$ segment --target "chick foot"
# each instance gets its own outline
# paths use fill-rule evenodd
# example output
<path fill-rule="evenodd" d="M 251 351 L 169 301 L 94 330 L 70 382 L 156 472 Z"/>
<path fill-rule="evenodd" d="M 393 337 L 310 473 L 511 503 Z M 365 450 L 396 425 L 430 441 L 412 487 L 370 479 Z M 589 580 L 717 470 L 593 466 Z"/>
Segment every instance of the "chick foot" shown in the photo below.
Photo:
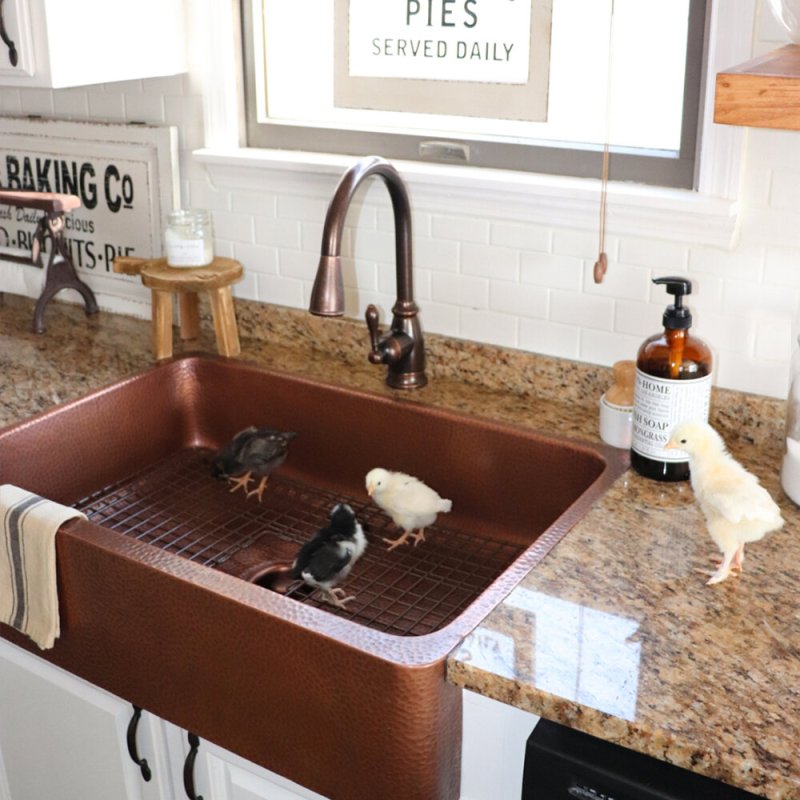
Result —
<path fill-rule="evenodd" d="M 422 528 L 415 533 L 410 534 L 414 537 L 414 545 L 415 547 L 421 542 L 425 541 L 425 530 L 426 529 Z"/>
<path fill-rule="evenodd" d="M 259 502 L 261 502 L 263 493 L 267 485 L 268 481 L 268 476 L 266 476 L 261 478 L 258 486 L 254 489 L 247 492 L 247 499 L 254 495 L 257 496 Z"/>
<path fill-rule="evenodd" d="M 391 551 L 396 548 L 404 544 L 408 541 L 409 537 L 414 536 L 416 539 L 416 534 L 410 531 L 405 531 L 401 536 L 396 539 L 391 539 L 383 537 L 383 541 L 388 544 L 387 551 Z"/>
<path fill-rule="evenodd" d="M 230 493 L 234 492 L 241 488 L 247 493 L 247 488 L 252 479 L 252 472 L 248 472 L 237 477 L 232 475 L 228 480 L 231 485 Z"/>
<path fill-rule="evenodd" d="M 710 585 L 719 583 L 725 580 L 730 575 L 733 568 L 732 566 L 732 562 L 734 558 L 734 552 L 725 553 L 723 559 L 716 572 L 712 573 L 710 578 L 706 583 Z"/>
<path fill-rule="evenodd" d="M 354 595 L 347 597 L 343 596 L 347 593 L 342 588 L 336 587 L 328 590 L 322 589 L 320 591 L 323 601 L 342 609 L 346 609 L 346 604 L 355 599 Z"/>

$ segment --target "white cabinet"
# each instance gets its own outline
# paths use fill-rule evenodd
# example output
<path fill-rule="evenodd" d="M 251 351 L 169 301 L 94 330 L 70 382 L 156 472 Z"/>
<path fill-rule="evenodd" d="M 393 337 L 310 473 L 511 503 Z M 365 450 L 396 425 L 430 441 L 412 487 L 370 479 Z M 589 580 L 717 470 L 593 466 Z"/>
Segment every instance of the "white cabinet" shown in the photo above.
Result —
<path fill-rule="evenodd" d="M 16 65 L 12 64 L 12 46 L 0 41 L 0 85 L 58 88 L 176 74 L 186 70 L 184 19 L 184 0 L 62 0 L 4 0 L 0 4 L 6 33 L 16 52 Z"/>
<path fill-rule="evenodd" d="M 326 798 L 263 768 L 256 765 L 222 748 L 204 741 L 200 744 L 195 769 L 196 791 L 206 800 L 326 800 Z M 352 764 L 348 765 L 345 759 L 343 769 L 358 767 Z M 308 757 L 313 759 L 313 754 L 309 752 Z"/>
<path fill-rule="evenodd" d="M 141 772 L 128 755 L 126 735 L 133 709 L 130 704 L 34 656 L 4 640 L 0 640 L 0 800 L 43 800 L 49 798 L 72 800 L 166 800 L 173 797 L 164 741 L 164 730 L 162 721 L 145 713 L 139 722 L 136 739 L 140 757 L 146 759 L 152 771 L 151 781 L 144 781 Z"/>
<path fill-rule="evenodd" d="M 0 800 L 112 800 L 185 800 L 183 769 L 190 750 L 187 732 L 144 711 L 139 721 L 135 739 L 139 758 L 147 759 L 152 778 L 147 782 L 127 751 L 127 732 L 134 708 L 128 703 L 0 638 Z M 525 743 L 538 717 L 465 690 L 461 800 L 517 800 L 520 796 Z M 206 800 L 322 800 L 326 798 L 205 740 L 200 740 L 192 775 L 195 795 Z M 344 761 L 342 768 L 359 768 Z"/>

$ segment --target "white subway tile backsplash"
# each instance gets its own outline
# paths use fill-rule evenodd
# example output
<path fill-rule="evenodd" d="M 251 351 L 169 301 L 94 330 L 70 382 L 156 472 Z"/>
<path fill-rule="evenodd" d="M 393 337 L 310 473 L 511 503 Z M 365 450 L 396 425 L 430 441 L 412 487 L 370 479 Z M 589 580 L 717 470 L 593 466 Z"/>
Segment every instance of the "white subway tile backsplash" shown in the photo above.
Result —
<path fill-rule="evenodd" d="M 307 281 L 309 284 L 313 283 L 315 277 L 319 259 L 312 254 L 304 251 L 285 249 L 278 250 L 278 269 L 279 275 Z"/>
<path fill-rule="evenodd" d="M 54 112 L 54 102 L 53 91 L 48 89 L 26 89 L 20 92 L 20 112 L 24 114 L 48 116 L 53 116 Z M 119 104 L 121 108 L 121 98 Z"/>
<path fill-rule="evenodd" d="M 278 275 L 278 253 L 277 248 L 240 242 L 234 242 L 233 247 L 233 257 L 242 263 L 245 273 Z"/>
<path fill-rule="evenodd" d="M 551 248 L 552 230 L 541 226 L 496 222 L 491 225 L 490 234 L 490 244 L 499 246 L 516 248 L 524 251 L 528 250 L 546 253 Z"/>
<path fill-rule="evenodd" d="M 688 265 L 688 254 L 689 248 L 685 245 L 672 242 L 662 242 L 652 239 L 628 238 L 620 240 L 618 262 L 648 268 L 653 271 L 653 277 L 685 273 Z"/>
<path fill-rule="evenodd" d="M 646 301 L 649 297 L 651 284 L 650 270 L 642 267 L 633 266 L 609 260 L 607 270 L 602 282 L 597 285 L 593 279 L 593 268 L 594 262 L 586 262 L 586 272 L 584 278 L 584 289 L 587 294 L 591 294 L 628 300 Z"/>
<path fill-rule="evenodd" d="M 460 244 L 454 241 L 435 239 L 428 237 L 416 237 L 412 244 L 413 259 L 416 266 L 436 271 L 456 272 L 459 268 L 460 256 Z"/>
<path fill-rule="evenodd" d="M 162 97 L 145 94 L 124 94 L 124 112 L 126 120 L 155 124 L 164 123 L 166 116 L 165 105 Z M 60 91 L 56 96 L 57 104 L 61 95 Z"/>
<path fill-rule="evenodd" d="M 550 301 L 550 319 L 557 322 L 575 325 L 581 328 L 589 328 L 607 330 L 613 330 L 614 308 L 614 301 L 610 298 L 602 297 L 580 293 L 552 290 Z"/>
<path fill-rule="evenodd" d="M 307 244 L 313 241 L 319 248 L 320 234 L 319 229 L 307 230 L 306 224 L 295 221 L 283 220 L 277 220 L 266 215 L 257 214 L 253 217 L 241 214 L 241 218 L 252 220 L 253 226 L 255 243 L 279 248 L 302 249 L 308 249 Z"/>
<path fill-rule="evenodd" d="M 800 171 L 794 170 L 783 169 L 771 171 L 771 183 L 769 195 L 769 204 L 775 208 L 796 211 L 800 208 Z"/>
<path fill-rule="evenodd" d="M 577 326 L 545 320 L 529 318 L 522 318 L 519 323 L 518 342 L 519 348 L 555 357 L 574 359 L 579 359 L 580 330 Z"/>
<path fill-rule="evenodd" d="M 466 338 L 480 341 L 500 346 L 517 347 L 517 320 L 512 316 L 489 311 L 461 308 L 460 313 L 461 336 Z"/>
<path fill-rule="evenodd" d="M 431 230 L 434 237 L 461 242 L 488 243 L 489 239 L 489 224 L 486 220 L 469 217 L 439 216 L 435 215 L 432 220 Z"/>
<path fill-rule="evenodd" d="M 619 360 L 635 360 L 641 341 L 638 337 L 615 334 L 603 331 L 582 329 L 580 333 L 580 341 L 579 356 L 581 360 L 601 364 L 610 365 Z"/>
<path fill-rule="evenodd" d="M 534 317 L 543 319 L 547 317 L 548 308 L 549 290 L 541 286 L 521 285 L 514 282 L 495 281 L 490 282 L 489 307 L 492 311 L 501 312 L 519 317 Z"/>
<path fill-rule="evenodd" d="M 89 106 L 87 93 L 84 87 L 74 89 L 62 89 L 53 92 L 53 108 L 56 115 L 62 118 L 69 118 L 80 119 L 85 117 L 89 112 Z"/>
<path fill-rule="evenodd" d="M 643 338 L 661 329 L 661 314 L 671 299 L 651 278 L 675 273 L 691 277 L 696 292 L 686 300 L 695 315 L 695 332 L 710 343 L 717 359 L 715 383 L 726 388 L 785 396 L 791 338 L 786 329 L 797 316 L 800 299 L 800 133 L 754 129 L 749 132 L 742 178 L 740 237 L 729 249 L 679 244 L 646 236 L 607 236 L 610 269 L 602 285 L 592 283 L 591 268 L 598 255 L 598 230 L 594 221 L 581 230 L 529 223 L 508 213 L 501 199 L 486 200 L 486 214 L 455 210 L 443 190 L 440 208 L 427 196 L 422 212 L 411 201 L 415 290 L 426 331 L 603 364 L 634 356 Z M 203 146 L 203 110 L 193 77 L 185 75 L 65 90 L 0 88 L 0 113 L 54 115 L 77 119 L 136 120 L 177 126 L 179 134 L 182 204 L 208 207 L 213 213 L 217 253 L 240 259 L 247 274 L 234 290 L 237 297 L 306 308 L 317 267 L 323 221 L 337 179 L 330 175 L 276 173 L 274 182 L 265 177 L 263 192 L 210 185 L 204 167 L 191 157 L 191 149 Z M 395 296 L 394 219 L 386 190 L 381 181 L 371 181 L 358 194 L 348 212 L 342 243 L 346 289 L 346 315 L 360 319 L 369 301 L 380 306 L 383 325 L 388 324 Z M 149 314 L 149 301 L 139 286 L 102 277 L 103 307 L 143 315 Z M 38 294 L 31 270 L 4 272 L 0 264 L 0 289 Z"/>
<path fill-rule="evenodd" d="M 768 248 L 765 253 L 764 278 L 765 283 L 775 285 L 781 285 L 796 288 L 800 287 L 800 249 L 794 248 Z"/>
<path fill-rule="evenodd" d="M 213 216 L 213 224 L 215 236 L 222 238 L 245 243 L 252 243 L 254 240 L 254 221 L 252 217 L 221 210 L 217 210 Z"/>
<path fill-rule="evenodd" d="M 582 259 L 571 256 L 557 255 L 542 253 L 522 252 L 520 256 L 520 279 L 522 284 L 529 284 L 575 291 L 580 291 L 583 279 L 584 263 Z"/>
<path fill-rule="evenodd" d="M 467 243 L 461 244 L 461 269 L 463 273 L 492 279 L 518 281 L 520 253 L 512 248 L 503 248 L 482 244 Z"/>
<path fill-rule="evenodd" d="M 458 275 L 434 271 L 431 275 L 431 297 L 434 301 L 453 304 L 474 309 L 489 309 L 489 280 L 484 278 L 477 278 L 465 275 Z"/>
<path fill-rule="evenodd" d="M 122 122 L 126 120 L 125 113 L 124 95 L 115 93 L 110 93 L 91 91 L 88 94 L 89 115 L 93 118 L 105 121 Z"/>
<path fill-rule="evenodd" d="M 305 306 L 303 281 L 283 276 L 256 274 L 257 298 L 260 302 L 272 303 L 294 307 L 300 307 Z"/>

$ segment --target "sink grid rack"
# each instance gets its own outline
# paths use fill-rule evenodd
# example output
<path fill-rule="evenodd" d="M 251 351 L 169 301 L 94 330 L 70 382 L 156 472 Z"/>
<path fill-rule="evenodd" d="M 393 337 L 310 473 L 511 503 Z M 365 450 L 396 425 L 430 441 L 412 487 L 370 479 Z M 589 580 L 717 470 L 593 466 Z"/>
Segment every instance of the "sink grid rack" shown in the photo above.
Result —
<path fill-rule="evenodd" d="M 236 574 L 230 567 L 251 548 L 264 553 L 267 562 L 270 552 L 293 553 L 326 523 L 331 509 L 338 502 L 348 502 L 366 531 L 369 546 L 341 587 L 354 598 L 343 610 L 320 600 L 318 594 L 296 581 L 284 594 L 382 632 L 414 637 L 439 630 L 459 615 L 524 549 L 520 546 L 437 525 L 426 529 L 426 540 L 416 547 L 409 543 L 389 552 L 382 538 L 395 539 L 401 531 L 367 498 L 346 497 L 275 473 L 270 478 L 261 503 L 239 491 L 231 494 L 226 483 L 210 477 L 211 450 L 203 448 L 188 448 L 172 454 L 120 482 L 99 489 L 74 504 L 94 523 L 202 564 Z"/>

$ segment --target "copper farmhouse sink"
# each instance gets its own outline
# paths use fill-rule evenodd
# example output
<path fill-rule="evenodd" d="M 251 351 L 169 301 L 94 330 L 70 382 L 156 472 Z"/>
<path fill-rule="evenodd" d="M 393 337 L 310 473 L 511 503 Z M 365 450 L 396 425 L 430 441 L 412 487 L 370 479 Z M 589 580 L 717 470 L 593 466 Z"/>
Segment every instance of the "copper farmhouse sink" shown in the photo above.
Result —
<path fill-rule="evenodd" d="M 628 464 L 623 453 L 425 406 L 424 402 L 343 389 L 217 357 L 186 356 L 165 363 L 0 432 L 0 479 L 84 510 L 89 520 L 68 522 L 57 538 L 63 635 L 43 657 L 187 729 L 335 800 L 454 800 L 459 796 L 461 691 L 445 683 L 445 657 L 573 525 Z M 287 567 L 299 546 L 324 523 L 332 506 L 343 499 L 351 504 L 367 530 L 369 545 L 344 586 L 355 598 L 345 609 L 334 608 L 288 578 Z M 376 465 L 416 474 L 453 501 L 453 511 L 440 517 L 422 545 L 388 552 L 381 538 L 398 534 L 364 490 L 364 475 Z M 295 431 L 287 461 L 272 475 L 261 504 L 211 477 L 209 459 L 233 434 L 252 423 Z M 2 625 L 1 634 L 27 647 L 27 641 Z"/>

